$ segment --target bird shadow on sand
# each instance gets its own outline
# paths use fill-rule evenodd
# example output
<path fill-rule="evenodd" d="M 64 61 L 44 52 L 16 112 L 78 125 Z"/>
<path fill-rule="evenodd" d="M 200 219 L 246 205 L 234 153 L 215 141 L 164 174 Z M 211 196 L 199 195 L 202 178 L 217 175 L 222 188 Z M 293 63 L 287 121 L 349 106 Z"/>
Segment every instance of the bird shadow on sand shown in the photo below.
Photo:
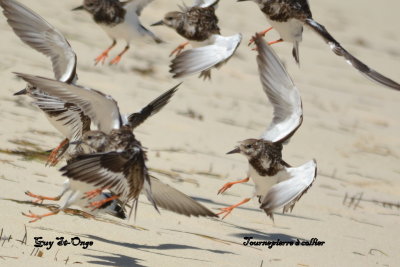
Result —
<path fill-rule="evenodd" d="M 97 260 L 88 260 L 87 263 L 106 266 L 119 266 L 123 267 L 127 266 L 132 267 L 145 267 L 145 265 L 142 265 L 137 262 L 143 260 L 133 258 L 125 255 L 120 254 L 110 253 L 112 255 L 110 256 L 94 255 L 84 254 L 84 256 L 96 259 Z"/>
<path fill-rule="evenodd" d="M 221 254 L 233 254 L 233 252 L 220 250 L 204 249 L 197 247 L 179 244 L 172 244 L 170 243 L 157 245 L 151 246 L 153 245 L 144 245 L 132 243 L 122 242 L 112 240 L 92 235 L 87 235 L 85 236 L 91 240 L 94 240 L 110 244 L 127 248 L 134 249 L 148 253 L 164 256 L 183 259 L 192 260 L 203 262 L 209 262 L 209 261 L 202 259 L 191 258 L 178 256 L 162 253 L 159 251 L 176 250 L 182 250 L 186 249 L 201 250 Z"/>

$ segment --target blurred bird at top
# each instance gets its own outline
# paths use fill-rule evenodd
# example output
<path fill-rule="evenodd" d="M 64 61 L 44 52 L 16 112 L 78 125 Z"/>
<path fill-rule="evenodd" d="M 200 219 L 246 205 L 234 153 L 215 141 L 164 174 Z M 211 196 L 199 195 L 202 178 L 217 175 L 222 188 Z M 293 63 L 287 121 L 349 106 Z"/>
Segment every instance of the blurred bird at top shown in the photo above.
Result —
<path fill-rule="evenodd" d="M 100 25 L 113 41 L 112 44 L 95 59 L 95 66 L 100 62 L 104 64 L 109 52 L 117 43 L 118 38 L 126 41 L 126 45 L 122 52 L 119 53 L 115 58 L 110 61 L 110 65 L 117 64 L 130 47 L 130 43 L 132 40 L 144 38 L 151 39 L 158 43 L 164 42 L 152 32 L 145 28 L 140 22 L 139 17 L 144 7 L 145 7 L 154 0 L 129 0 L 121 3 L 119 0 L 84 0 L 83 5 L 80 6 L 73 9 L 73 11 L 80 10 L 85 10 L 91 14 L 95 22 Z"/>
<path fill-rule="evenodd" d="M 326 29 L 325 27 L 314 20 L 310 9 L 308 0 L 237 0 L 238 2 L 247 1 L 251 1 L 255 2 L 266 16 L 268 21 L 272 27 L 271 27 L 259 33 L 264 35 L 273 28 L 280 34 L 281 39 L 268 43 L 271 44 L 285 41 L 293 43 L 293 55 L 297 63 L 299 64 L 299 44 L 302 40 L 303 24 L 309 27 L 325 40 L 325 41 L 336 55 L 344 57 L 349 64 L 359 71 L 369 79 L 384 86 L 397 90 L 400 90 L 400 84 L 386 77 L 372 69 L 356 58 L 340 45 Z M 255 41 L 251 39 L 249 45 Z"/>
<path fill-rule="evenodd" d="M 174 78 L 184 77 L 192 74 L 200 72 L 200 77 L 207 79 L 211 79 L 211 68 L 218 68 L 229 60 L 239 45 L 242 39 L 241 34 L 236 34 L 232 36 L 225 37 L 220 35 L 220 29 L 218 25 L 218 19 L 215 12 L 219 0 L 195 0 L 193 6 L 189 7 L 185 5 L 180 7 L 181 11 L 175 11 L 167 13 L 162 20 L 151 25 L 156 26 L 163 25 L 175 29 L 178 34 L 188 40 L 188 41 L 178 46 L 170 55 L 178 54 L 172 61 L 170 72 L 174 74 Z M 190 43 L 195 48 L 181 53 L 185 46 Z"/>

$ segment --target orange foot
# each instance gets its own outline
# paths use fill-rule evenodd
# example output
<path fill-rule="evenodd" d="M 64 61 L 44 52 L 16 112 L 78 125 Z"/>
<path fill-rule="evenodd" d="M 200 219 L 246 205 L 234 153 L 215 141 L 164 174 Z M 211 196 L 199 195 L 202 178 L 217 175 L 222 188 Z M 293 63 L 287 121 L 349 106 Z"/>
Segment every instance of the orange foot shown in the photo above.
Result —
<path fill-rule="evenodd" d="M 217 215 L 226 214 L 221 218 L 223 219 L 229 215 L 232 211 L 234 209 L 237 207 L 246 203 L 251 199 L 249 198 L 247 198 L 242 201 L 236 204 L 229 207 L 224 208 L 220 208 L 220 210 L 223 210 L 219 213 L 217 213 Z"/>
<path fill-rule="evenodd" d="M 103 190 L 109 189 L 106 187 L 103 188 L 100 188 L 90 191 L 84 193 L 85 195 L 85 196 L 81 198 L 85 199 L 92 199 L 97 196 L 101 194 Z"/>
<path fill-rule="evenodd" d="M 113 42 L 110 47 L 109 47 L 104 51 L 103 51 L 101 55 L 98 56 L 95 60 L 95 65 L 97 65 L 100 61 L 103 65 L 105 61 L 108 56 L 108 52 L 116 45 L 116 41 L 114 39 Z"/>
<path fill-rule="evenodd" d="M 110 50 L 105 50 L 104 52 L 95 59 L 95 65 L 97 65 L 100 61 L 103 65 L 105 61 L 108 56 L 108 51 Z"/>
<path fill-rule="evenodd" d="M 44 217 L 45 217 L 58 214 L 59 211 L 55 212 L 51 212 L 46 214 L 40 215 L 35 214 L 30 211 L 29 210 L 29 214 L 26 214 L 22 212 L 22 216 L 23 215 L 30 218 L 34 218 L 35 219 L 28 222 L 32 223 L 35 222 L 43 218 Z"/>
<path fill-rule="evenodd" d="M 189 42 L 186 42 L 181 44 L 171 52 L 169 56 L 171 57 L 172 56 L 176 53 L 176 55 L 179 55 L 185 47 L 185 46 L 189 44 Z"/>
<path fill-rule="evenodd" d="M 119 55 L 117 56 L 113 59 L 111 60 L 109 64 L 112 65 L 118 64 L 120 61 L 122 57 Z"/>
<path fill-rule="evenodd" d="M 266 34 L 267 33 L 274 28 L 271 27 L 267 29 L 258 33 L 258 35 L 260 35 L 264 37 Z M 252 37 L 249 42 L 248 45 L 249 46 L 255 42 L 255 37 Z"/>
<path fill-rule="evenodd" d="M 47 160 L 46 165 L 55 166 L 58 162 L 58 153 L 60 149 L 64 147 L 64 146 L 68 144 L 69 140 L 66 138 L 54 149 L 52 151 Z"/>
<path fill-rule="evenodd" d="M 225 184 L 222 188 L 219 189 L 218 194 L 220 194 L 224 192 L 235 184 L 248 182 L 249 180 L 249 178 L 245 178 L 245 179 L 233 182 L 229 182 Z"/>
<path fill-rule="evenodd" d="M 24 193 L 28 196 L 33 197 L 31 198 L 35 198 L 37 199 L 32 201 L 35 203 L 40 203 L 40 205 L 43 201 L 44 200 L 49 200 L 56 201 L 60 200 L 61 197 L 57 196 L 59 197 L 48 197 L 34 194 L 29 191 L 27 191 Z"/>
<path fill-rule="evenodd" d="M 119 63 L 122 57 L 126 52 L 127 50 L 128 52 L 129 46 L 128 44 L 121 53 L 117 55 L 114 59 L 110 61 L 109 65 L 114 65 Z"/>
<path fill-rule="evenodd" d="M 88 206 L 85 207 L 88 208 L 93 208 L 92 211 L 93 211 L 102 207 L 104 204 L 114 200 L 120 197 L 115 195 L 113 196 L 99 201 L 91 202 L 90 202 Z"/>

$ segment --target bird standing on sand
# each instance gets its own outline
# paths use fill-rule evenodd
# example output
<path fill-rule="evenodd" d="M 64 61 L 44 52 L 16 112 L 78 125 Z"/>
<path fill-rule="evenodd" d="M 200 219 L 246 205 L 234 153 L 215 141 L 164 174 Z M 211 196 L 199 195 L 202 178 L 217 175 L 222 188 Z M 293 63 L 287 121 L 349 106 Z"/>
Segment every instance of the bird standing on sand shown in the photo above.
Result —
<path fill-rule="evenodd" d="M 298 90 L 293 83 L 285 69 L 272 49 L 264 41 L 258 33 L 254 38 L 258 52 L 257 61 L 262 85 L 265 92 L 274 109 L 273 118 L 271 123 L 262 135 L 260 139 L 249 139 L 239 142 L 238 146 L 227 154 L 239 153 L 245 155 L 249 162 L 248 178 L 242 180 L 225 184 L 217 193 L 223 193 L 234 184 L 247 182 L 251 178 L 255 184 L 255 196 L 257 196 L 260 204 L 260 209 L 263 209 L 273 220 L 273 211 L 282 206 L 284 212 L 292 210 L 295 204 L 313 183 L 316 177 L 316 161 L 312 160 L 299 167 L 291 167 L 282 158 L 282 152 L 283 144 L 288 142 L 290 138 L 302 124 L 303 118 L 302 104 L 300 94 Z M 246 198 L 238 204 L 225 208 L 218 214 L 225 214 L 224 218 L 231 213 L 233 209 L 249 201 L 251 198 Z"/>
<path fill-rule="evenodd" d="M 72 10 L 85 10 L 91 14 L 95 22 L 103 28 L 103 29 L 113 41 L 110 47 L 109 47 L 100 55 L 95 60 L 95 65 L 102 61 L 102 65 L 108 56 L 109 51 L 116 45 L 118 39 L 122 39 L 126 41 L 126 45 L 122 52 L 118 54 L 115 58 L 110 61 L 110 65 L 119 63 L 122 57 L 130 47 L 130 43 L 132 40 L 146 38 L 150 39 L 157 43 L 162 43 L 161 39 L 157 37 L 154 33 L 145 28 L 140 22 L 139 17 L 144 7 L 145 7 L 154 0 L 129 0 L 125 2 L 121 2 L 118 0 L 84 0 L 83 5 L 75 8 Z"/>
<path fill-rule="evenodd" d="M 178 46 L 170 55 L 178 54 L 172 61 L 170 72 L 174 74 L 174 78 L 184 77 L 192 74 L 200 72 L 200 77 L 207 79 L 211 79 L 211 68 L 218 68 L 229 60 L 235 52 L 241 41 L 241 35 L 237 34 L 232 36 L 226 37 L 220 35 L 220 29 L 218 25 L 218 19 L 215 14 L 215 10 L 219 0 L 196 0 L 193 6 L 189 7 L 180 7 L 181 11 L 168 12 L 161 21 L 152 24 L 152 26 L 165 25 L 176 30 L 177 33 L 189 41 Z M 196 48 L 181 52 L 189 42 Z"/>
<path fill-rule="evenodd" d="M 400 84 L 386 77 L 372 69 L 356 58 L 341 46 L 329 33 L 324 26 L 314 20 L 309 6 L 308 0 L 238 0 L 239 2 L 246 1 L 253 1 L 257 3 L 261 10 L 266 16 L 268 21 L 272 27 L 260 33 L 264 35 L 273 28 L 277 30 L 280 35 L 281 39 L 270 43 L 275 43 L 285 41 L 293 43 L 293 55 L 297 63 L 299 63 L 299 44 L 302 40 L 303 24 L 309 27 L 324 39 L 334 53 L 345 58 L 347 62 L 368 78 L 380 84 L 396 90 L 400 90 Z"/>

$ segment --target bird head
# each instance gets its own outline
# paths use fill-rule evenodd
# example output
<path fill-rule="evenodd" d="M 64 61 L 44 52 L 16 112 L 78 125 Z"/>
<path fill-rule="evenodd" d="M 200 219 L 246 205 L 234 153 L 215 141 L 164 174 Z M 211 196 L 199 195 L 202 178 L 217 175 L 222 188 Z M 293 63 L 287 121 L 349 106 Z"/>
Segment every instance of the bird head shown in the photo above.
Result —
<path fill-rule="evenodd" d="M 241 141 L 235 149 L 227 153 L 227 154 L 231 154 L 238 153 L 245 155 L 247 158 L 251 158 L 257 156 L 257 155 L 260 151 L 260 143 L 258 139 L 247 139 L 242 141 Z"/>
<path fill-rule="evenodd" d="M 25 88 L 13 94 L 15 96 L 20 95 L 24 95 L 28 93 L 33 92 L 36 90 L 36 87 L 32 85 L 28 84 L 27 84 Z"/>
<path fill-rule="evenodd" d="M 92 149 L 92 152 L 101 152 L 105 149 L 109 142 L 109 138 L 108 137 L 104 132 L 100 131 L 89 131 L 82 135 L 81 140 L 73 142 L 70 142 L 70 144 L 81 145 L 81 144 L 85 145 L 90 148 L 91 151 Z"/>
<path fill-rule="evenodd" d="M 181 22 L 184 18 L 184 14 L 182 12 L 174 11 L 166 14 L 163 19 L 157 22 L 152 24 L 151 26 L 157 26 L 164 25 L 175 29 L 178 28 Z"/>

